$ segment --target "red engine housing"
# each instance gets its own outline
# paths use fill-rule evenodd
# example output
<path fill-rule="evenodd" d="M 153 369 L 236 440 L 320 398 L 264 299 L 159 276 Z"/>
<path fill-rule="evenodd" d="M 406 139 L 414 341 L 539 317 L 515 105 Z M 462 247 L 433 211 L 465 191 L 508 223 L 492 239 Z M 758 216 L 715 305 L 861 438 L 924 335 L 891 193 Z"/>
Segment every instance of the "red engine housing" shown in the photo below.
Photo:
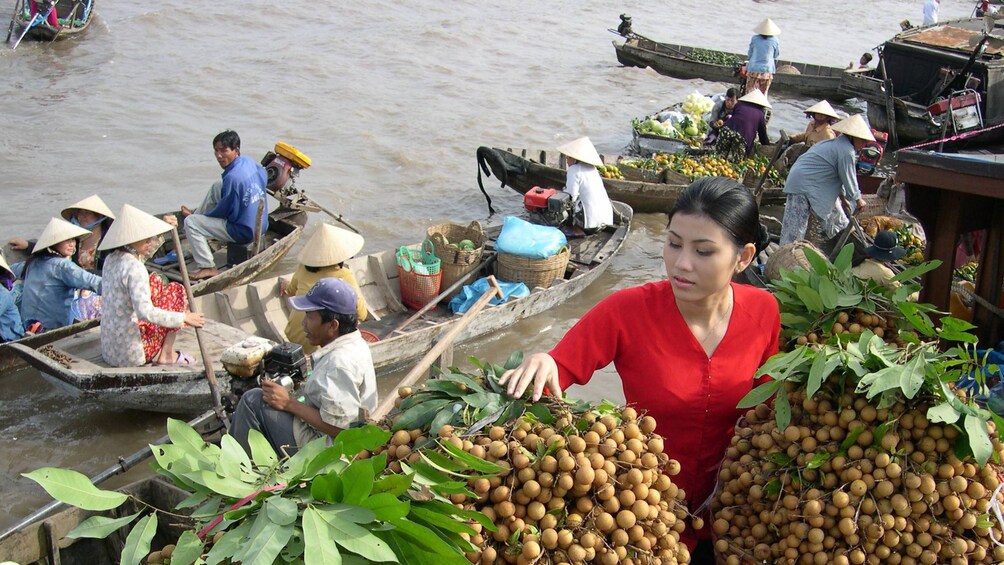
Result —
<path fill-rule="evenodd" d="M 556 189 L 538 187 L 533 188 L 524 194 L 524 198 L 523 202 L 526 209 L 532 211 L 546 211 L 548 208 L 548 199 L 557 193 Z"/>

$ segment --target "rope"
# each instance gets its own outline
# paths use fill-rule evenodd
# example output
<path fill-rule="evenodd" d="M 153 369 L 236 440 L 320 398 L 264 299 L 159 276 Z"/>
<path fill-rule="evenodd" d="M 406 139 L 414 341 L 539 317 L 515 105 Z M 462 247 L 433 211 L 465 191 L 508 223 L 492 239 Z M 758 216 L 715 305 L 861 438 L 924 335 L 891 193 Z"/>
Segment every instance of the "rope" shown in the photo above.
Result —
<path fill-rule="evenodd" d="M 986 132 L 994 130 L 999 128 L 1004 127 L 1004 123 L 1002 123 L 989 127 L 957 134 L 949 137 L 922 143 L 907 147 L 897 149 L 896 152 L 900 151 L 913 149 L 941 143 L 959 140 L 974 136 Z"/>

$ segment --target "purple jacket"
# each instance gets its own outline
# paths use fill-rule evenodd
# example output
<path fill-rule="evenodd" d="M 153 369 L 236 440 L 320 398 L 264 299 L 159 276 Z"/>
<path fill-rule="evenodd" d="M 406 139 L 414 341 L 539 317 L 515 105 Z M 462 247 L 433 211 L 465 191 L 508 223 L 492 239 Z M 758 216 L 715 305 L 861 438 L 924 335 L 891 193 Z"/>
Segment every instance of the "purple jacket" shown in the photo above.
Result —
<path fill-rule="evenodd" d="M 769 143 L 766 126 L 765 112 L 761 106 L 744 101 L 739 101 L 735 106 L 730 117 L 723 122 L 723 127 L 727 127 L 739 133 L 746 142 L 746 155 L 751 156 L 755 139 L 759 135 L 760 142 L 764 145 Z"/>

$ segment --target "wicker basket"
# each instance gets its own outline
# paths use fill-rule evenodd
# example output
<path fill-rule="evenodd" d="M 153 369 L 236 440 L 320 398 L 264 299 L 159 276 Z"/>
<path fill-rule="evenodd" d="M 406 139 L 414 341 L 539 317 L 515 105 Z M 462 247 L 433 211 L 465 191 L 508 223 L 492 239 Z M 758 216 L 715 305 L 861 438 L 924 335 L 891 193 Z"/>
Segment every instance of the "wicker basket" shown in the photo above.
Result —
<path fill-rule="evenodd" d="M 782 268 L 791 270 L 799 267 L 807 269 L 812 269 L 805 257 L 804 249 L 811 248 L 822 256 L 825 256 L 816 246 L 809 242 L 805 241 L 795 241 L 797 242 L 778 247 L 769 257 L 764 267 L 764 277 L 769 281 L 775 280 L 780 278 L 780 272 Z"/>
<path fill-rule="evenodd" d="M 402 303 L 412 309 L 419 310 L 439 294 L 442 275 L 441 270 L 431 275 L 424 275 L 411 271 L 407 271 L 398 265 L 399 283 Z"/>
<path fill-rule="evenodd" d="M 428 236 L 433 242 L 436 256 L 440 258 L 442 275 L 441 288 L 448 288 L 456 281 L 477 267 L 481 259 L 486 238 L 482 227 L 479 222 L 473 221 L 466 227 L 455 224 L 444 223 L 430 227 L 427 231 Z M 462 250 L 456 243 L 466 239 L 473 242 L 474 250 Z M 458 293 L 460 288 L 444 298 L 444 304 Z"/>
<path fill-rule="evenodd" d="M 559 253 L 551 257 L 539 259 L 523 257 L 505 253 L 498 253 L 498 264 L 497 277 L 501 280 L 511 282 L 522 282 L 532 289 L 538 287 L 548 288 L 555 279 L 563 278 L 570 256 L 570 250 L 565 246 Z"/>

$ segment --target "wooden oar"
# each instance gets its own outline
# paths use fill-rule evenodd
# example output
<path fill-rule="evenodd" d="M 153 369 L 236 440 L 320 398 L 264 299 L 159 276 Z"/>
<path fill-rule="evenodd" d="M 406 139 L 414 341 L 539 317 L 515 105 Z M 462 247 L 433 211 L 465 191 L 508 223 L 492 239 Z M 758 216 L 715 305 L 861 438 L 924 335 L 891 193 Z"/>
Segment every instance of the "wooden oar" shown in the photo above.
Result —
<path fill-rule="evenodd" d="M 490 287 L 450 330 L 426 354 L 398 384 L 398 388 L 412 385 L 424 376 L 434 362 L 448 347 L 452 346 L 453 342 L 462 331 L 472 322 L 474 318 L 488 303 L 495 296 L 502 298 L 503 293 L 494 276 L 489 276 L 488 280 Z M 393 408 L 397 395 L 392 393 L 387 396 L 370 416 L 371 419 L 378 421 L 386 417 Z"/>
<path fill-rule="evenodd" d="M 229 430 L 229 423 L 223 408 L 218 384 L 207 349 L 202 339 L 200 328 L 194 328 L 203 362 L 212 397 L 214 409 L 223 423 L 227 430 Z M 188 300 L 189 308 L 193 313 L 197 312 L 195 305 L 188 272 L 178 232 L 176 227 L 172 227 L 172 237 L 177 255 L 179 268 Z"/>
<path fill-rule="evenodd" d="M 784 152 L 785 149 L 790 145 L 786 139 L 782 140 L 779 140 L 775 148 L 774 153 L 768 163 L 763 172 L 758 179 L 754 187 L 753 192 L 757 202 L 759 204 L 762 196 L 764 183 L 771 169 Z"/>
<path fill-rule="evenodd" d="M 120 457 L 117 463 L 90 478 L 91 484 L 98 485 L 118 474 L 123 473 L 150 457 L 153 453 L 150 446 L 165 444 L 170 441 L 170 437 L 166 435 L 155 440 L 145 447 L 134 453 L 124 458 Z M 58 500 L 50 503 L 23 519 L 0 534 L 1 541 L 20 531 L 34 522 L 47 516 L 64 504 Z M 190 421 L 187 424 L 196 428 L 218 417 L 216 410 L 210 410 Z"/>

